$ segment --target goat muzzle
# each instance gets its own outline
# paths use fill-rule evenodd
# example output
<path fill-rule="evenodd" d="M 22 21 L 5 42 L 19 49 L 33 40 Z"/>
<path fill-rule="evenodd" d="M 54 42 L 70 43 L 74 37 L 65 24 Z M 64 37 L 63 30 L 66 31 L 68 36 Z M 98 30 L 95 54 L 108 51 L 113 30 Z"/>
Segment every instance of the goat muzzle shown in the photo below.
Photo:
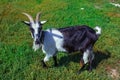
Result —
<path fill-rule="evenodd" d="M 41 41 L 37 40 L 36 39 L 35 44 L 40 44 L 40 42 Z"/>

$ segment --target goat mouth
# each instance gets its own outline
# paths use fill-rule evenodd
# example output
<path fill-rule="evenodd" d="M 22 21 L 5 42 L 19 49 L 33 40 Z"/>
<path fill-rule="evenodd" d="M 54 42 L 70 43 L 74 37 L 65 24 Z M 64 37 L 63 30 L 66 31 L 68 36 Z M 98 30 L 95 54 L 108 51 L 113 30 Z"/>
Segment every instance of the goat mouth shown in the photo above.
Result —
<path fill-rule="evenodd" d="M 40 44 L 40 41 L 35 41 L 35 44 L 38 45 Z"/>
<path fill-rule="evenodd" d="M 34 44 L 33 47 L 34 51 L 38 50 L 41 46 L 40 44 Z"/>

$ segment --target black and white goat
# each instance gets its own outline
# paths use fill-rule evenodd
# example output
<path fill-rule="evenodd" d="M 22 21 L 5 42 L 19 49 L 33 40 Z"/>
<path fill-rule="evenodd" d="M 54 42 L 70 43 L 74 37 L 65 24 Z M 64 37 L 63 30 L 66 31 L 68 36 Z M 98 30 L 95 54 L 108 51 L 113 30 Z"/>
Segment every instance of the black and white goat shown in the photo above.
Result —
<path fill-rule="evenodd" d="M 55 65 L 56 67 L 57 65 L 57 59 L 56 55 L 58 51 L 61 51 L 70 53 L 74 52 L 79 51 L 83 53 L 83 56 L 81 60 L 80 61 L 81 65 L 82 64 L 81 70 L 80 68 L 79 73 L 82 71 L 85 66 L 85 64 L 89 63 L 89 69 L 91 72 L 92 68 L 92 60 L 94 59 L 93 48 L 94 44 L 98 39 L 98 38 L 101 33 L 101 28 L 97 27 L 94 28 L 98 31 L 96 31 L 93 29 L 89 27 L 84 25 L 82 26 L 73 26 L 64 28 L 56 29 L 48 29 L 44 31 L 42 29 L 42 25 L 47 21 L 39 21 L 40 15 L 40 11 L 36 16 L 36 20 L 34 21 L 32 17 L 30 17 L 32 16 L 26 13 L 22 13 L 25 15 L 29 18 L 30 21 L 24 21 L 24 23 L 28 25 L 30 29 L 33 40 L 34 38 L 33 44 L 33 48 L 35 51 L 41 47 L 42 45 L 42 50 L 46 55 L 44 59 L 45 60 L 42 60 L 43 67 L 44 67 L 48 66 L 44 63 L 47 61 L 49 61 L 49 58 L 52 57 L 53 57 Z"/>

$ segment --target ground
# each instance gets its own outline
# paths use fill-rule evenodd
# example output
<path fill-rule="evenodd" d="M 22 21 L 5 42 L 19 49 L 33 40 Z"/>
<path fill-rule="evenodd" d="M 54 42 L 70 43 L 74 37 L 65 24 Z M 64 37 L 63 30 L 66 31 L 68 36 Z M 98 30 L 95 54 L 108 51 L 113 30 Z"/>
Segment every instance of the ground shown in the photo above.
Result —
<path fill-rule="evenodd" d="M 113 3 L 120 4 L 120 0 L 4 0 L 0 1 L 0 80 L 74 80 L 119 80 L 120 78 L 120 7 L 110 4 L 111 2 Z M 32 49 L 32 39 L 28 27 L 21 22 L 27 19 L 28 21 L 27 17 L 22 14 L 22 12 L 26 12 L 29 13 L 35 18 L 36 13 L 38 12 L 40 11 L 42 12 L 40 20 L 47 20 L 47 22 L 43 27 L 44 30 L 48 28 L 61 28 L 69 26 L 78 25 L 87 25 L 93 28 L 96 26 L 100 26 L 102 29 L 102 34 L 99 39 L 96 43 L 94 47 L 95 58 L 94 63 L 94 68 L 93 72 L 85 71 L 78 75 L 76 73 L 80 68 L 79 61 L 82 55 L 78 53 L 74 53 L 70 55 L 61 52 L 57 55 L 59 64 L 57 68 L 53 66 L 53 61 L 52 59 L 46 64 L 50 67 L 47 69 L 42 68 L 41 62 L 40 62 L 44 57 L 45 56 L 41 50 L 41 49 L 35 52 Z"/>

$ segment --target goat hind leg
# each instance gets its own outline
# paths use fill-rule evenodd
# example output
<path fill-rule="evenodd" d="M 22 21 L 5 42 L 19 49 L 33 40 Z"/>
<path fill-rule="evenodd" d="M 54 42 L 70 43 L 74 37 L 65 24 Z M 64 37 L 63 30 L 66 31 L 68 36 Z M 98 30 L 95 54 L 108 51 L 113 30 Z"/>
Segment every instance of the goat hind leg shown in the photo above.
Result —
<path fill-rule="evenodd" d="M 85 68 L 84 70 L 85 66 L 83 59 L 81 59 L 80 62 L 81 67 L 78 72 L 79 75 L 83 70 L 84 72 Z"/>
<path fill-rule="evenodd" d="M 90 59 L 89 64 L 89 68 L 87 69 L 91 72 L 93 68 L 92 67 L 92 61 Z"/>
<path fill-rule="evenodd" d="M 81 66 L 82 66 L 78 72 L 79 74 L 86 69 L 85 68 L 85 67 L 88 62 L 88 57 L 90 53 L 90 52 L 91 51 L 87 50 L 83 53 L 83 57 L 80 62 Z"/>
<path fill-rule="evenodd" d="M 93 67 L 92 69 L 92 64 L 94 57 L 93 51 L 90 51 L 89 58 L 89 69 L 87 70 L 92 71 Z"/>

